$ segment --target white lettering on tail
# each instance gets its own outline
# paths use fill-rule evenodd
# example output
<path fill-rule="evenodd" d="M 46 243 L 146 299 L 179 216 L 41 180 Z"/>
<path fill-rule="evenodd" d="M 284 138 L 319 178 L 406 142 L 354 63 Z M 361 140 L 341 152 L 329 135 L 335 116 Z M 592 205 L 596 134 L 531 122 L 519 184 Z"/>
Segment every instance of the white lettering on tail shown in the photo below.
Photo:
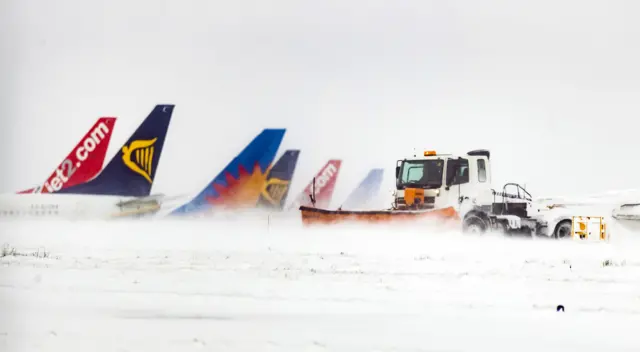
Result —
<path fill-rule="evenodd" d="M 335 164 L 329 164 L 320 174 L 316 179 L 315 194 L 319 194 L 324 187 L 329 183 L 331 179 L 335 174 L 337 170 L 337 168 L 333 165 Z M 311 191 L 313 191 L 313 187 L 311 187 Z"/>
<path fill-rule="evenodd" d="M 108 127 L 103 121 L 92 131 L 76 150 L 76 157 L 79 161 L 83 161 L 87 159 L 90 152 L 92 152 L 101 142 L 109 131 Z"/>
<path fill-rule="evenodd" d="M 46 181 L 43 186 L 50 193 L 58 191 L 63 188 L 65 184 L 82 164 L 83 161 L 87 160 L 91 152 L 93 152 L 99 144 L 103 141 L 110 131 L 108 126 L 103 122 L 102 122 L 91 131 L 88 135 L 78 146 L 74 154 L 77 160 L 75 163 L 70 159 L 66 159 L 61 163 L 60 168 L 55 170 L 55 176 Z"/>

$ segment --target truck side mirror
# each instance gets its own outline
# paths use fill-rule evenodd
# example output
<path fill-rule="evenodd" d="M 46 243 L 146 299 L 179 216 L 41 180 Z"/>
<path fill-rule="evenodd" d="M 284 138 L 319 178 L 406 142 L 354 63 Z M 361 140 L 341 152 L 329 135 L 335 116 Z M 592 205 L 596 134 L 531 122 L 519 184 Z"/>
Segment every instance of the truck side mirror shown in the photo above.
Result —
<path fill-rule="evenodd" d="M 396 166 L 395 171 L 395 175 L 397 179 L 400 173 L 400 167 L 398 166 Z"/>

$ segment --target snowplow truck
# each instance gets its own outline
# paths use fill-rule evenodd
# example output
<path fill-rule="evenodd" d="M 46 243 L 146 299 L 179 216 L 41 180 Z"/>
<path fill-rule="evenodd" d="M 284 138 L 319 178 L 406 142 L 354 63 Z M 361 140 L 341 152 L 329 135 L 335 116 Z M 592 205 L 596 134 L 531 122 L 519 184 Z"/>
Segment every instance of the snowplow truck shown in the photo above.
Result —
<path fill-rule="evenodd" d="M 498 231 L 513 235 L 514 234 L 560 238 L 570 238 L 572 231 L 572 216 L 561 209 L 550 209 L 546 207 L 538 207 L 533 201 L 531 194 L 523 187 L 516 183 L 508 183 L 498 190 L 492 188 L 490 152 L 486 150 L 474 150 L 462 155 L 438 154 L 434 151 L 426 151 L 419 155 L 414 153 L 412 157 L 397 161 L 395 170 L 396 184 L 392 209 L 397 211 L 439 209 L 452 206 L 456 208 L 462 220 L 462 228 L 463 232 L 481 233 L 492 231 Z"/>

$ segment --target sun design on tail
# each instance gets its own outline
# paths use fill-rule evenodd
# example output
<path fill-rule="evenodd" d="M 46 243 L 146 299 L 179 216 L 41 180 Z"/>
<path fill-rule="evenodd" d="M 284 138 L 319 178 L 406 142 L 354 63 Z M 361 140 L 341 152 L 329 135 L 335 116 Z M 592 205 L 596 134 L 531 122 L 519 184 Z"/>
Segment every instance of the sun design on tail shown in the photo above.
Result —
<path fill-rule="evenodd" d="M 214 206 L 219 206 L 227 208 L 232 208 L 251 207 L 255 206 L 259 196 L 263 188 L 266 177 L 268 171 L 263 173 L 259 165 L 256 162 L 250 174 L 244 166 L 239 166 L 238 171 L 239 176 L 236 178 L 229 172 L 225 173 L 226 186 L 214 183 L 213 187 L 218 194 L 217 196 L 210 196 L 206 197 L 207 202 Z"/>

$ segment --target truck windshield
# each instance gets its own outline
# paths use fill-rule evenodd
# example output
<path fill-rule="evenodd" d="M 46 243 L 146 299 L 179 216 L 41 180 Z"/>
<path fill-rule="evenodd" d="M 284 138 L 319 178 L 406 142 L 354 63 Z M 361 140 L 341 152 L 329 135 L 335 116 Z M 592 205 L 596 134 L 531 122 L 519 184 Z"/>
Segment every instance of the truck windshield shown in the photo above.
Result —
<path fill-rule="evenodd" d="M 427 160 L 411 160 L 402 162 L 400 173 L 397 182 L 397 189 L 404 189 L 408 187 L 418 187 L 427 189 L 438 188 L 442 185 L 442 178 L 444 161 L 439 159 L 431 159 Z"/>

